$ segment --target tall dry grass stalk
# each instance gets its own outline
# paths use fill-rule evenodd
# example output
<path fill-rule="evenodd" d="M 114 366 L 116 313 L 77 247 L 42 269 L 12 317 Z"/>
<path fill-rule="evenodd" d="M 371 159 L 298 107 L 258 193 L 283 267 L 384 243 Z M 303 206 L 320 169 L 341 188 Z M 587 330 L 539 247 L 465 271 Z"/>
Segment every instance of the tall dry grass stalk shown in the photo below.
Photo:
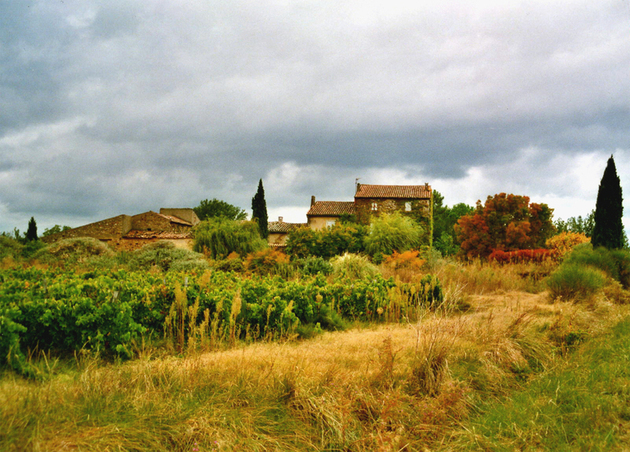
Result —
<path fill-rule="evenodd" d="M 236 341 L 240 334 L 240 328 L 237 324 L 236 320 L 241 311 L 242 303 L 240 288 L 236 292 L 232 301 L 232 302 L 229 320 L 229 342 L 231 346 L 235 346 Z"/>

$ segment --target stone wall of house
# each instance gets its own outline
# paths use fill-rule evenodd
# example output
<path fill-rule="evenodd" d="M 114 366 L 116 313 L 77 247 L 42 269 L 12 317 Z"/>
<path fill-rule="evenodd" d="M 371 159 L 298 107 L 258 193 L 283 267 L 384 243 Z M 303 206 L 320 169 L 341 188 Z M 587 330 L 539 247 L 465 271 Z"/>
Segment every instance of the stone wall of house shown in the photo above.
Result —
<path fill-rule="evenodd" d="M 50 243 L 63 239 L 83 237 L 91 237 L 106 241 L 119 238 L 131 230 L 132 224 L 132 220 L 130 216 L 126 215 L 119 215 L 119 216 L 86 225 L 71 229 L 43 238 L 43 241 Z"/>
<path fill-rule="evenodd" d="M 360 223 L 366 224 L 370 223 L 372 216 L 378 216 L 382 214 L 390 214 L 396 212 L 411 216 L 418 220 L 423 217 L 431 217 L 431 203 L 429 199 L 392 199 L 370 198 L 358 198 L 354 200 L 357 219 Z M 411 210 L 407 212 L 406 208 L 409 201 L 411 204 Z M 376 210 L 372 207 L 376 204 Z"/>
<path fill-rule="evenodd" d="M 143 231 L 158 231 L 179 232 L 174 229 L 170 220 L 169 219 L 154 212 L 150 211 L 132 216 L 132 230 Z"/>
<path fill-rule="evenodd" d="M 278 247 L 279 246 L 281 247 L 286 245 L 286 240 L 289 234 L 285 233 L 269 233 L 267 240 L 269 245 Z"/>
<path fill-rule="evenodd" d="M 191 231 L 191 226 L 172 222 L 167 218 L 161 215 L 151 211 L 132 216 L 132 230 L 143 231 L 154 231 L 173 232 L 182 233 Z"/>
<path fill-rule="evenodd" d="M 334 222 L 336 223 L 339 219 L 339 217 L 335 217 L 331 216 L 331 217 L 318 216 L 316 217 L 308 217 L 308 225 L 310 229 L 316 230 L 320 230 L 325 228 L 329 226 L 329 222 Z"/>

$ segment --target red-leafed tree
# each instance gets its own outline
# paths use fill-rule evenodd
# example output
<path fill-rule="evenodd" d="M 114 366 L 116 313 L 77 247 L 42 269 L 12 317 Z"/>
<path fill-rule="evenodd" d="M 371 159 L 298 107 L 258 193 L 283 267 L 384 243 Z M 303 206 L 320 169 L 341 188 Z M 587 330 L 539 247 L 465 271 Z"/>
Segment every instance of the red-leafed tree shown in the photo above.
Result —
<path fill-rule="evenodd" d="M 494 196 L 489 196 L 483 206 L 479 200 L 475 210 L 472 214 L 461 217 L 455 227 L 458 238 L 461 244 L 461 253 L 469 258 L 476 257 L 488 257 L 494 250 L 509 251 L 524 249 L 530 249 L 543 248 L 546 240 L 553 235 L 554 228 L 552 220 L 553 211 L 545 204 L 529 203 L 529 197 L 502 193 Z"/>

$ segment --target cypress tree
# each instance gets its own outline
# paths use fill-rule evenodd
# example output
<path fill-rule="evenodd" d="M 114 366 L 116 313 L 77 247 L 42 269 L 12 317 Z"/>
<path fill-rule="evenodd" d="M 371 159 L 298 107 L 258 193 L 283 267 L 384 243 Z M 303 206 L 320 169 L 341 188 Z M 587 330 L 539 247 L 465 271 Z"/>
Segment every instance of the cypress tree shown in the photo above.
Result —
<path fill-rule="evenodd" d="M 268 236 L 268 217 L 266 204 L 262 180 L 260 178 L 257 192 L 252 199 L 252 219 L 256 220 L 258 224 L 261 236 L 261 237 L 266 239 Z"/>
<path fill-rule="evenodd" d="M 609 159 L 600 184 L 598 193 L 594 219 L 595 224 L 593 230 L 591 241 L 594 247 L 601 246 L 610 249 L 619 249 L 624 246 L 625 236 L 622 221 L 623 212 L 622 197 L 622 190 L 620 184 L 620 180 L 617 174 L 612 154 Z"/>
<path fill-rule="evenodd" d="M 27 242 L 34 241 L 38 240 L 36 223 L 34 217 L 31 217 L 31 218 L 28 224 L 28 227 L 25 238 Z"/>

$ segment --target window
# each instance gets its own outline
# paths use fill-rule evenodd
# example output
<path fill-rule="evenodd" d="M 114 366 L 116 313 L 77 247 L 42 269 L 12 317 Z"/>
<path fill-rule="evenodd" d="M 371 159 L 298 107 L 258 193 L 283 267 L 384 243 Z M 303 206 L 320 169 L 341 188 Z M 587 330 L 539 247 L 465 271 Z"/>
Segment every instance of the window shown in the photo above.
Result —
<path fill-rule="evenodd" d="M 377 202 L 372 202 L 372 211 L 376 211 L 378 210 L 378 206 Z"/>
<path fill-rule="evenodd" d="M 332 219 L 334 220 L 327 220 L 326 223 L 326 227 L 331 227 L 335 225 L 336 224 L 336 220 Z"/>
<path fill-rule="evenodd" d="M 405 202 L 405 210 L 406 212 L 410 212 L 412 209 L 412 204 L 409 200 L 408 202 Z"/>

